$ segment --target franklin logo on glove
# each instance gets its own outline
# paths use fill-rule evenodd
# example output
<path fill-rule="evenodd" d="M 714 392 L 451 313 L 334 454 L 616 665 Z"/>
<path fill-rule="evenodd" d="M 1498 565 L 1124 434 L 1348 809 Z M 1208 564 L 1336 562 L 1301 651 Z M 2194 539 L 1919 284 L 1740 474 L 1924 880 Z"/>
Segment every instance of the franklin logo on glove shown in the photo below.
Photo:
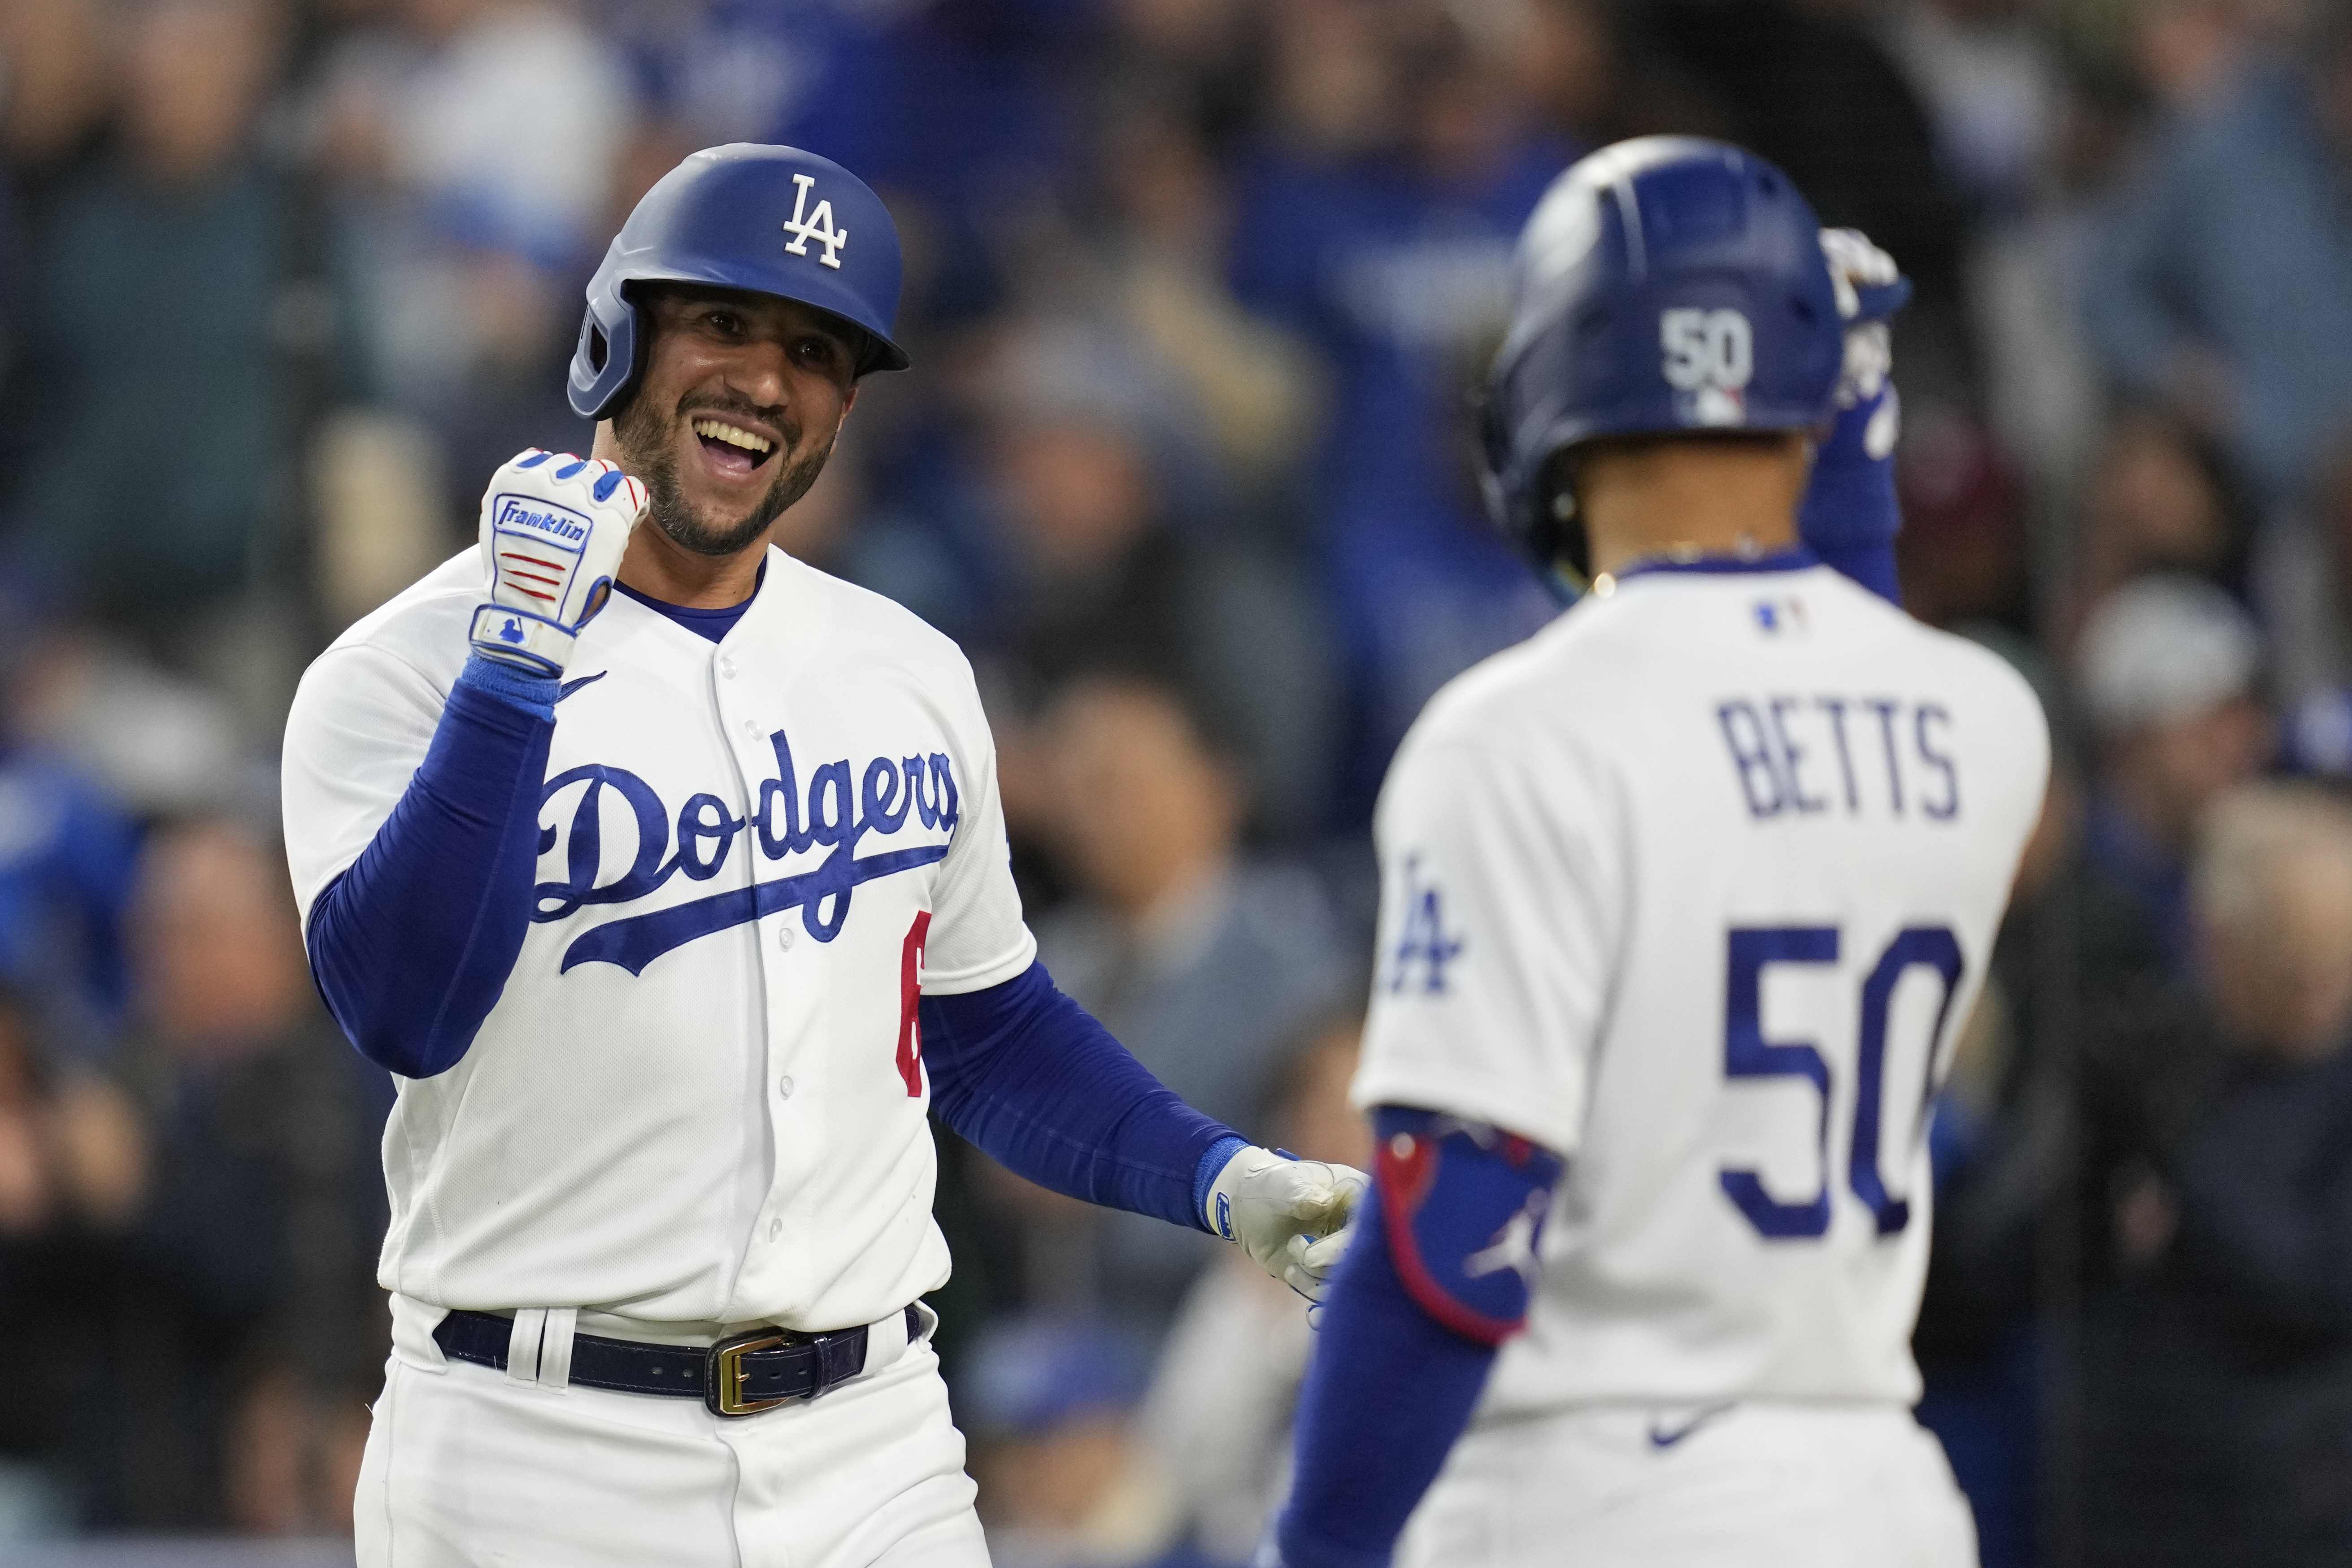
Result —
<path fill-rule="evenodd" d="M 587 538 L 591 528 L 586 520 L 550 503 L 540 503 L 543 510 L 533 510 L 528 499 L 510 495 L 497 497 L 496 521 L 499 528 L 530 531 L 555 541 L 575 545 Z"/>

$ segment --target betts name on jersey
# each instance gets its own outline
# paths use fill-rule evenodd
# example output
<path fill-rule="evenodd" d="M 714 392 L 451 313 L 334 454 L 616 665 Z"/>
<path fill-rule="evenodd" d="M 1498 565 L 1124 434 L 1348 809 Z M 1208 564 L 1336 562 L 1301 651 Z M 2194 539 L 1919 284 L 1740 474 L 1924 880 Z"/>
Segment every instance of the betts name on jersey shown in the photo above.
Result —
<path fill-rule="evenodd" d="M 1907 1349 L 1927 1256 L 1927 1118 L 1955 1038 L 1978 994 L 2020 854 L 2043 798 L 2049 748 L 2042 715 L 2024 679 L 1984 648 L 1926 627 L 1825 567 L 1786 563 L 1767 571 L 1721 565 L 1637 572 L 1433 698 L 1392 764 L 1375 825 L 1384 872 L 1380 963 L 1356 1100 L 1444 1111 L 1519 1134 L 1568 1157 L 1542 1241 L 1543 1269 L 1527 1331 L 1507 1344 L 1482 1407 L 1488 1415 L 1601 1403 L 1706 1405 L 1748 1398 L 1914 1403 L 1920 1385 Z"/>

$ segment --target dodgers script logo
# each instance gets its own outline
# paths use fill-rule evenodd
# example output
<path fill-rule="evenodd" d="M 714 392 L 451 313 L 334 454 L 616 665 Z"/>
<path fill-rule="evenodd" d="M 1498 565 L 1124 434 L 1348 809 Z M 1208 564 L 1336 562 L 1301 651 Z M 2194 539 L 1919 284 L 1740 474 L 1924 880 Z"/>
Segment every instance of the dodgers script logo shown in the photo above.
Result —
<path fill-rule="evenodd" d="M 949 853 L 947 840 L 858 856 L 858 842 L 869 834 L 890 838 L 917 827 L 951 835 L 961 816 L 951 761 L 941 753 L 870 760 L 856 784 L 846 758 L 815 768 L 803 795 L 785 731 L 771 734 L 777 773 L 760 785 L 756 807 L 748 819 L 734 816 L 719 795 L 698 792 L 673 815 L 650 784 L 625 769 L 594 763 L 572 768 L 546 781 L 541 809 L 577 788 L 567 831 L 543 824 L 538 852 L 544 857 L 564 837 L 566 878 L 536 885 L 532 921 L 541 923 L 566 919 L 586 906 L 631 903 L 656 891 L 677 875 L 703 882 L 719 875 L 740 837 L 767 862 L 827 850 L 814 868 L 739 888 L 592 927 L 567 945 L 560 971 L 592 962 L 610 963 L 639 975 L 655 958 L 697 939 L 796 907 L 810 937 L 832 942 L 848 919 L 854 889 L 866 882 L 940 861 Z M 635 852 L 627 870 L 611 881 L 600 882 L 607 790 L 616 795 L 635 826 Z"/>

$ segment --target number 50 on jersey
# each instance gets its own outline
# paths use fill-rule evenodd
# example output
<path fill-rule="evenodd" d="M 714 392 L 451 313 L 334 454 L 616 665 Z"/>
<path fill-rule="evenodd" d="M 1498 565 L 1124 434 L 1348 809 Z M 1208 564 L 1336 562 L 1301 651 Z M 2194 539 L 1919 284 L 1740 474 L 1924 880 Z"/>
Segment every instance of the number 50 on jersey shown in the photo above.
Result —
<path fill-rule="evenodd" d="M 1773 1194 L 1758 1169 L 1727 1163 L 1717 1172 L 1721 1189 L 1760 1236 L 1773 1240 L 1802 1240 L 1826 1236 L 1839 1187 L 1867 1209 L 1881 1237 L 1901 1233 L 1910 1221 L 1910 1201 L 1891 1192 L 1881 1157 L 1889 1109 L 1908 1127 L 1907 1148 L 1924 1137 L 1939 1074 L 1937 1055 L 1965 968 L 1958 941 L 1948 926 L 1922 923 L 1904 929 L 1879 952 L 1852 1003 L 1855 1057 L 1843 1071 L 1834 1070 L 1819 1040 L 1769 1039 L 1765 1005 L 1767 978 L 1779 971 L 1792 980 L 1810 968 L 1822 984 L 1833 984 L 1822 969 L 1841 963 L 1845 937 L 1838 926 L 1734 927 L 1727 934 L 1723 1069 L 1727 1080 L 1797 1079 L 1811 1084 L 1819 1102 L 1815 1138 L 1821 1179 L 1811 1195 L 1796 1199 Z M 1890 1023 L 1899 986 L 1912 978 L 1931 988 L 1933 1020 L 1916 1050 L 1917 1077 L 1891 1086 L 1888 1072 Z M 1852 1120 L 1843 1179 L 1830 1169 L 1832 1114 L 1842 1104 Z"/>

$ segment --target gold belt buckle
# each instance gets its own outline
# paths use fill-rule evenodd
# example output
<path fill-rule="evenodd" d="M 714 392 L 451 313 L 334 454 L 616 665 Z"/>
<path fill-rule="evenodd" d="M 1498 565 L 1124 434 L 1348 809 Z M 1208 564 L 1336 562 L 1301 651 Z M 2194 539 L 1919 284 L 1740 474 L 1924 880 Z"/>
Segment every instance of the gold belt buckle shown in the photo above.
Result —
<path fill-rule="evenodd" d="M 789 1344 L 792 1336 L 781 1331 L 755 1330 L 721 1342 L 712 1347 L 710 1380 L 705 1402 L 716 1414 L 725 1416 L 744 1416 L 769 1410 L 787 1402 L 785 1398 L 746 1400 L 742 1392 L 751 1373 L 741 1362 L 748 1353 Z"/>

